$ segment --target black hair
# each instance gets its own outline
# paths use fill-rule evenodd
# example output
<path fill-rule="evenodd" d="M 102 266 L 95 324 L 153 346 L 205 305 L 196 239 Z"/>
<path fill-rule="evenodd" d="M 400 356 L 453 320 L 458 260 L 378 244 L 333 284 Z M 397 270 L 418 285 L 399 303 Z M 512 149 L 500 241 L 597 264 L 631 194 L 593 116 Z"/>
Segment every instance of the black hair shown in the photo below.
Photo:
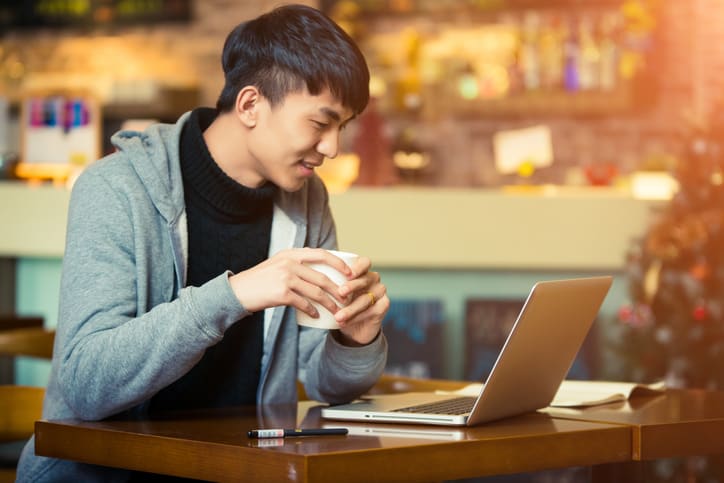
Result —
<path fill-rule="evenodd" d="M 222 112 L 232 110 L 239 90 L 248 85 L 256 86 L 273 107 L 282 101 L 288 93 L 301 91 L 305 85 L 309 93 L 316 96 L 327 87 L 334 97 L 357 114 L 363 111 L 369 101 L 369 71 L 363 55 L 351 37 L 326 15 L 314 8 L 302 5 L 286 5 L 275 9 L 252 20 L 242 23 L 230 32 L 225 42 L 222 55 L 222 64 L 225 76 L 225 84 L 217 101 L 217 111 Z"/>

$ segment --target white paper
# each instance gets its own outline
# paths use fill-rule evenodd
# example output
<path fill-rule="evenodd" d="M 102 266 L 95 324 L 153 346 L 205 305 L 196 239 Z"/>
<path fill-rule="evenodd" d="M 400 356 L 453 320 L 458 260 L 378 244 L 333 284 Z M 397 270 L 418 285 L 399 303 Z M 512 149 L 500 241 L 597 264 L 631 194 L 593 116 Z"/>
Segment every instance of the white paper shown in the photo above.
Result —
<path fill-rule="evenodd" d="M 501 131 L 493 135 L 493 143 L 496 169 L 502 174 L 509 174 L 516 173 L 521 165 L 525 163 L 530 163 L 537 168 L 550 166 L 553 162 L 553 151 L 551 131 L 548 126 L 541 125 L 522 129 Z"/>
<path fill-rule="evenodd" d="M 642 384 L 630 382 L 594 381 L 564 380 L 560 386 L 550 406 L 555 407 L 578 407 L 598 405 L 616 401 L 628 400 L 634 392 L 649 393 L 660 392 L 665 389 L 665 384 L 661 382 L 650 384 Z M 477 396 L 482 388 L 482 384 L 474 383 L 455 391 L 435 391 L 440 394 L 452 394 L 464 396 Z"/>
<path fill-rule="evenodd" d="M 565 380 L 561 385 L 551 405 L 555 407 L 572 407 L 589 406 L 603 404 L 611 402 L 628 400 L 634 392 L 638 391 L 648 393 L 664 391 L 665 387 L 663 382 L 651 384 L 641 384 L 629 382 L 592 381 Z"/>

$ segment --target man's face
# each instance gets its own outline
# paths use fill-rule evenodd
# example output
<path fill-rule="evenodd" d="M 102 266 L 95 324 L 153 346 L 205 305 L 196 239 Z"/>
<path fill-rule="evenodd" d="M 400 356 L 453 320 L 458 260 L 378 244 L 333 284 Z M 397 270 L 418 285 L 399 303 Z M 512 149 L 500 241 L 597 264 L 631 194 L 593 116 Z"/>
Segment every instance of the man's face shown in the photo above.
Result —
<path fill-rule="evenodd" d="M 300 189 L 308 178 L 312 176 L 315 168 L 320 166 L 326 158 L 334 158 L 338 153 L 340 131 L 353 116 L 353 112 L 339 103 L 327 89 L 315 97 L 304 90 L 300 92 L 288 94 L 284 100 L 272 108 L 267 100 L 263 98 L 258 107 L 258 121 L 249 136 L 247 148 L 253 164 L 252 168 L 261 179 L 271 181 L 285 191 L 292 192 Z"/>

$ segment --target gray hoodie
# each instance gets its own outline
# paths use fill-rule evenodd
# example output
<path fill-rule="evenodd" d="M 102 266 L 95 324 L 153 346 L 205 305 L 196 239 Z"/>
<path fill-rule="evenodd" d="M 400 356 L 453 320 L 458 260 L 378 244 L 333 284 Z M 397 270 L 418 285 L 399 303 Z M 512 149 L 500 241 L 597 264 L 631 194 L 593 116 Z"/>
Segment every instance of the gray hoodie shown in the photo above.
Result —
<path fill-rule="evenodd" d="M 67 237 L 61 281 L 59 316 L 51 373 L 44 403 L 43 419 L 99 420 L 120 414 L 143 418 L 149 398 L 188 372 L 202 357 L 206 349 L 220 341 L 226 329 L 249 314 L 234 295 L 225 272 L 199 287 L 186 287 L 187 235 L 183 188 L 179 159 L 179 137 L 188 112 L 175 125 L 158 124 L 141 133 L 122 130 L 111 139 L 118 151 L 90 165 L 76 181 L 70 200 Z M 296 381 L 300 379 L 311 399 L 332 403 L 346 402 L 365 392 L 374 384 L 385 367 L 387 344 L 382 334 L 368 346 L 354 348 L 342 346 L 329 331 L 297 326 L 293 309 L 277 307 L 265 311 L 265 337 L 257 404 L 292 403 L 297 401 Z M 328 203 L 328 195 L 321 180 L 313 176 L 297 193 L 279 191 L 274 208 L 269 255 L 291 247 L 337 247 L 335 227 Z M 36 456 L 32 438 L 25 447 L 18 469 L 18 481 L 125 481 L 129 472 Z"/>

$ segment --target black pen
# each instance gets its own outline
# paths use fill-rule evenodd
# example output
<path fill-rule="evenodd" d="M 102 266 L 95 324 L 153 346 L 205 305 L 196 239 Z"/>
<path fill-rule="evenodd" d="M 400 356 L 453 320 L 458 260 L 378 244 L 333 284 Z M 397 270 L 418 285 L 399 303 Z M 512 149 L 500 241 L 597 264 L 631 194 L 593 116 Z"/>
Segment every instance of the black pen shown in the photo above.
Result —
<path fill-rule="evenodd" d="M 344 435 L 348 434 L 348 428 L 324 428 L 302 429 L 298 428 L 296 429 L 258 429 L 248 431 L 248 437 L 260 439 L 265 438 L 278 438 L 304 436 L 340 435 Z"/>

